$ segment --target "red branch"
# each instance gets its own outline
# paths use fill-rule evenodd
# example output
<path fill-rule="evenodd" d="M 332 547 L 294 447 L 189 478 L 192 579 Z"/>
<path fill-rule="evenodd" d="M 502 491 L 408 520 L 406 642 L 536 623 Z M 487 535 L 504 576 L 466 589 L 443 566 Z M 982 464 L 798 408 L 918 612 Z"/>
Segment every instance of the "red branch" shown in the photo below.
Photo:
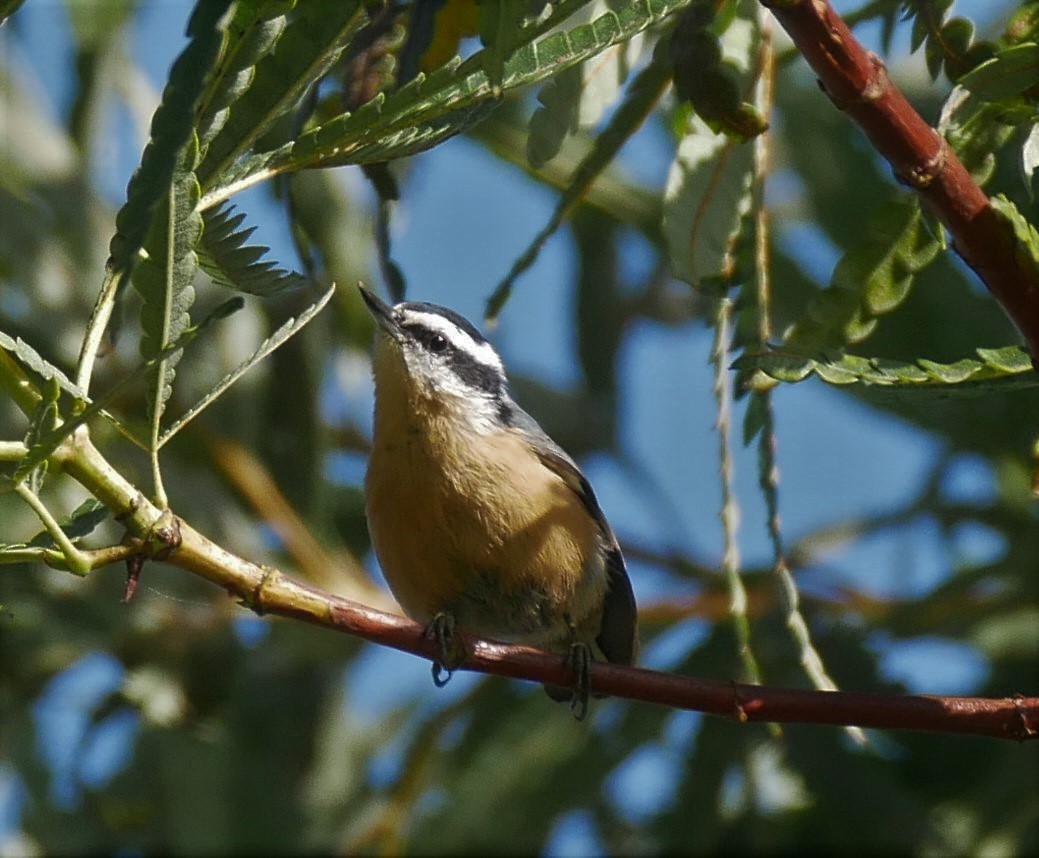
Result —
<path fill-rule="evenodd" d="M 594 662 L 590 670 L 591 687 L 598 693 L 729 717 L 741 722 L 809 723 L 969 734 L 1022 741 L 1039 738 L 1039 698 L 1019 696 L 999 699 L 821 691 L 763 687 Z M 258 613 L 275 613 L 322 625 L 432 660 L 439 649 L 418 623 L 300 584 L 273 572 L 248 593 L 238 592 Z M 575 681 L 561 656 L 525 647 L 463 637 L 467 656 L 459 668 L 566 687 Z"/>
<path fill-rule="evenodd" d="M 845 112 L 862 129 L 878 152 L 889 162 L 898 181 L 914 189 L 951 234 L 955 250 L 976 273 L 1003 307 L 1025 338 L 1035 366 L 1039 371 L 1039 271 L 1033 266 L 1016 264 L 1016 240 L 1009 225 L 996 214 L 985 194 L 944 139 L 928 125 L 889 78 L 882 60 L 861 45 L 827 0 L 760 0 L 776 17 L 810 65 L 836 106 Z"/>

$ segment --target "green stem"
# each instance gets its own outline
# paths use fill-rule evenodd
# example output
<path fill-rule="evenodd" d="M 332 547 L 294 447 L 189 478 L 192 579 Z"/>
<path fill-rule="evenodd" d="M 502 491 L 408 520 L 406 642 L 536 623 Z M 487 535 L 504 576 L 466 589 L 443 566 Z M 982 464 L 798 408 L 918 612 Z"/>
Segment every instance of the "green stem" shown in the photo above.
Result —
<path fill-rule="evenodd" d="M 28 450 L 24 443 L 17 441 L 0 441 L 0 461 L 7 461 L 16 462 L 21 460 L 27 454 Z"/>
<path fill-rule="evenodd" d="M 90 572 L 92 565 L 89 557 L 74 545 L 37 495 L 26 485 L 25 480 L 14 484 L 14 490 L 33 511 L 37 516 L 60 549 L 65 563 L 70 571 L 80 576 L 85 576 Z"/>

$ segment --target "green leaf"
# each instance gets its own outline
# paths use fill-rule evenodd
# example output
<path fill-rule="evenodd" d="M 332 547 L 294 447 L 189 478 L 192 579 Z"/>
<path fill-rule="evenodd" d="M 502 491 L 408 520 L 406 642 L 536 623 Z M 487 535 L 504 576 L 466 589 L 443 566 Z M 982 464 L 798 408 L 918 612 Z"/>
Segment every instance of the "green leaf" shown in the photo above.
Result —
<path fill-rule="evenodd" d="M 195 248 L 202 231 L 202 219 L 196 208 L 200 193 L 198 184 L 190 167 L 178 173 L 163 205 L 158 209 L 146 244 L 147 256 L 134 270 L 133 283 L 142 298 L 141 319 L 142 334 L 140 349 L 142 356 L 149 360 L 163 353 L 191 325 L 190 308 L 194 301 L 193 281 L 197 267 Z M 180 353 L 178 351 L 163 358 L 155 365 L 149 387 L 150 422 L 156 427 L 170 395 Z M 184 152 L 185 164 L 193 166 L 198 152 L 192 148 Z"/>
<path fill-rule="evenodd" d="M 221 179 L 223 173 L 278 119 L 292 110 L 303 96 L 335 63 L 352 38 L 368 19 L 359 0 L 309 0 L 299 6 L 293 19 L 277 39 L 274 51 L 264 54 L 258 61 L 250 84 L 230 106 L 230 115 L 209 143 L 198 171 L 201 184 L 207 188 Z"/>
<path fill-rule="evenodd" d="M 67 393 L 79 400 L 83 400 L 87 398 L 81 389 L 57 367 L 47 361 L 34 349 L 20 338 L 12 338 L 0 330 L 0 347 L 14 356 L 27 369 L 40 379 L 47 381 L 54 381 Z"/>
<path fill-rule="evenodd" d="M 274 46 L 284 30 L 288 20 L 287 14 L 295 4 L 295 0 L 240 0 L 235 5 L 233 18 L 228 29 L 228 41 L 219 63 L 207 86 L 199 107 L 197 124 L 201 150 L 205 151 L 209 143 L 225 124 L 231 108 L 251 85 L 255 75 L 255 66 Z"/>
<path fill-rule="evenodd" d="M 233 290 L 265 297 L 306 286 L 308 279 L 296 273 L 279 268 L 272 261 L 261 261 L 261 257 L 270 250 L 265 246 L 247 246 L 246 243 L 256 227 L 239 229 L 245 218 L 244 213 L 236 213 L 232 206 L 226 205 L 208 211 L 203 215 L 204 227 L 200 244 L 199 266 L 217 283 Z"/>
<path fill-rule="evenodd" d="M 960 78 L 959 83 L 983 100 L 992 101 L 1013 97 L 1035 86 L 1039 78 L 1039 44 L 1027 43 L 1005 49 L 989 60 L 979 65 Z"/>
<path fill-rule="evenodd" d="M 95 498 L 88 498 L 66 517 L 60 524 L 61 529 L 71 540 L 76 541 L 92 533 L 100 523 L 104 521 L 111 514 L 107 507 Z M 28 546 L 43 548 L 48 548 L 56 546 L 53 536 L 45 529 L 29 542 Z"/>
<path fill-rule="evenodd" d="M 733 364 L 742 371 L 757 370 L 778 381 L 799 382 L 813 375 L 828 383 L 836 385 L 863 384 L 890 389 L 894 392 L 931 393 L 943 396 L 969 396 L 1039 387 L 1039 375 L 1033 371 L 1029 354 L 1020 346 L 1008 346 L 997 350 L 977 349 L 978 359 L 965 358 L 952 363 L 941 363 L 924 359 L 908 362 L 848 355 L 819 358 L 777 351 L 742 356 Z"/>
<path fill-rule="evenodd" d="M 785 346 L 799 352 L 810 352 L 860 341 L 870 334 L 878 316 L 891 312 L 905 300 L 916 274 L 935 259 L 941 249 L 941 243 L 927 227 L 915 198 L 899 198 L 882 207 L 870 220 L 865 240 L 845 253 L 835 268 L 829 287 L 818 294 L 784 337 Z"/>
<path fill-rule="evenodd" d="M 540 106 L 531 117 L 527 151 L 528 160 L 533 168 L 540 168 L 558 153 L 564 139 L 578 129 L 579 105 L 582 88 L 582 72 L 579 65 L 565 70 L 544 85 L 538 95 Z"/>
<path fill-rule="evenodd" d="M 1014 259 L 1013 263 L 1017 270 L 1030 272 L 1028 276 L 1022 278 L 1023 283 L 1039 283 L 1039 230 L 1024 217 L 1012 201 L 1001 194 L 993 197 L 990 201 L 993 210 L 1005 226 L 1012 237 L 1008 245 L 1013 248 Z"/>
<path fill-rule="evenodd" d="M 47 468 L 46 458 L 40 459 L 31 455 L 34 447 L 60 424 L 58 405 L 60 390 L 58 383 L 53 378 L 41 386 L 42 396 L 35 409 L 24 439 L 25 446 L 29 449 L 15 470 L 13 477 L 14 484 L 25 481 L 29 489 L 34 495 L 39 493 Z"/>
<path fill-rule="evenodd" d="M 182 149 L 193 135 L 196 106 L 202 94 L 207 76 L 219 57 L 228 16 L 229 0 L 209 0 L 198 4 L 188 24 L 189 43 L 174 63 L 160 104 L 153 118 L 150 139 L 142 155 L 141 164 L 129 182 L 126 202 L 116 215 L 116 233 L 110 244 L 109 269 L 122 278 L 129 274 L 148 233 L 156 205 L 168 194 Z"/>
<path fill-rule="evenodd" d="M 754 160 L 753 147 L 713 128 L 711 120 L 701 115 L 697 105 L 697 112 L 689 118 L 669 173 L 665 193 L 663 227 L 673 274 L 696 287 L 714 279 L 729 280 L 735 272 L 738 244 L 745 216 L 750 210 Z M 720 41 L 700 26 L 702 11 L 693 6 L 684 14 L 681 28 L 674 33 L 671 51 L 677 68 L 692 63 L 687 46 L 673 44 L 687 36 L 699 46 L 693 53 L 719 69 L 724 62 L 726 79 L 738 88 L 751 86 L 753 74 L 753 60 L 760 38 L 756 12 L 741 5 L 738 15 L 732 19 Z"/>
<path fill-rule="evenodd" d="M 236 191 L 280 173 L 314 167 L 363 163 L 401 157 L 426 149 L 472 126 L 496 106 L 480 52 L 464 62 L 455 58 L 427 76 L 421 74 L 388 95 L 381 94 L 351 114 L 343 114 L 305 133 L 293 144 L 245 160 L 207 192 L 204 207 L 212 206 Z M 516 89 L 546 80 L 567 68 L 588 59 L 658 23 L 688 4 L 691 0 L 644 0 L 608 11 L 591 22 L 563 31 L 553 32 L 533 42 L 519 45 L 505 62 L 502 90 Z M 538 32 L 545 26 L 544 21 L 523 31 Z"/>
<path fill-rule="evenodd" d="M 494 291 L 488 301 L 486 315 L 489 320 L 495 318 L 508 299 L 515 279 L 533 264 L 545 243 L 555 232 L 584 197 L 597 177 L 610 165 L 621 148 L 642 125 L 666 89 L 670 76 L 667 62 L 658 55 L 632 82 L 628 93 L 601 134 L 597 136 L 591 149 L 575 169 L 547 225 L 540 231 Z"/>
<path fill-rule="evenodd" d="M 26 0 L 0 0 L 0 25 L 21 6 Z"/>
<path fill-rule="evenodd" d="M 28 470 L 47 460 L 62 443 L 80 426 L 85 424 L 96 415 L 103 413 L 103 409 L 129 384 L 140 378 L 151 374 L 172 356 L 177 355 L 215 321 L 222 320 L 241 308 L 243 300 L 239 295 L 218 306 L 197 324 L 183 330 L 179 337 L 158 353 L 145 361 L 133 371 L 127 374 L 103 396 L 93 401 L 82 410 L 66 416 L 65 420 L 51 430 L 42 434 L 18 466 Z M 157 448 L 157 439 L 149 447 L 154 452 Z"/>
<path fill-rule="evenodd" d="M 694 115 L 679 145 L 667 180 L 663 218 L 663 227 L 673 274 L 696 287 L 713 278 L 729 279 L 734 271 L 736 247 L 743 219 L 750 209 L 753 168 L 753 147 L 730 137 L 714 133 L 701 118 Z"/>
<path fill-rule="evenodd" d="M 516 38 L 528 6 L 527 0 L 479 0 L 479 35 L 486 49 L 481 52 L 482 64 L 494 97 L 500 97 L 502 88 L 506 60 L 512 52 Z"/>
<path fill-rule="evenodd" d="M 159 439 L 160 448 L 186 425 L 216 400 L 251 368 L 269 355 L 308 324 L 325 306 L 336 289 L 333 285 L 312 305 L 305 310 L 298 318 L 289 319 L 268 338 L 260 346 L 253 354 L 228 374 L 187 412 L 172 424 Z"/>

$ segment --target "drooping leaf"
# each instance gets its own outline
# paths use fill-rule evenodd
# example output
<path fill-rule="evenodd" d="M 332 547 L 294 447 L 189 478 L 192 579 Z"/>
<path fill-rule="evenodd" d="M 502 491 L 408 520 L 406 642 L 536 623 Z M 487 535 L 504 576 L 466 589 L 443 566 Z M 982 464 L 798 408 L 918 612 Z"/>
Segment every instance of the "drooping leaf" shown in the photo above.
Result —
<path fill-rule="evenodd" d="M 231 193 L 280 173 L 308 168 L 387 160 L 420 152 L 470 127 L 496 105 L 479 52 L 463 63 L 456 58 L 427 76 L 421 74 L 391 94 L 376 97 L 351 114 L 343 114 L 301 135 L 297 141 L 272 152 L 260 153 L 245 159 L 206 194 L 206 208 L 228 197 Z M 626 5 L 572 29 L 549 33 L 535 41 L 519 45 L 505 63 L 502 84 L 503 92 L 546 80 L 578 62 L 582 62 L 660 22 L 688 4 L 691 0 L 657 0 Z M 541 33 L 542 22 L 523 30 Z"/>
<path fill-rule="evenodd" d="M 574 171 L 548 223 L 536 236 L 489 298 L 486 313 L 488 319 L 495 318 L 508 298 L 516 278 L 532 265 L 544 244 L 561 225 L 588 191 L 590 187 L 603 170 L 612 163 L 618 151 L 641 126 L 662 95 L 670 79 L 668 64 L 662 56 L 658 56 L 633 80 L 628 94 L 601 134 L 597 136 L 590 150 Z"/>
<path fill-rule="evenodd" d="M 277 40 L 274 50 L 261 56 L 255 66 L 255 72 L 249 85 L 229 107 L 231 113 L 209 143 L 198 171 L 201 184 L 208 189 L 278 119 L 293 109 L 302 97 L 339 58 L 351 39 L 367 20 L 363 5 L 357 0 L 309 0 L 296 10 L 296 15 Z"/>
<path fill-rule="evenodd" d="M 197 124 L 201 150 L 205 151 L 211 141 L 224 125 L 233 106 L 249 88 L 255 75 L 257 63 L 272 50 L 287 24 L 288 16 L 296 0 L 240 0 L 235 5 L 233 18 L 228 28 L 228 41 L 219 63 L 207 85 L 199 106 Z"/>
<path fill-rule="evenodd" d="M 1009 346 L 999 349 L 977 349 L 978 359 L 965 358 L 951 363 L 941 363 L 924 359 L 904 361 L 848 355 L 815 358 L 789 351 L 778 351 L 743 355 L 734 364 L 739 370 L 759 370 L 776 381 L 795 383 L 814 375 L 831 385 L 865 384 L 889 389 L 893 392 L 929 392 L 943 396 L 973 396 L 993 392 L 1003 392 L 1039 386 L 1039 376 L 1033 371 L 1030 357 L 1026 350 L 1018 346 Z"/>
<path fill-rule="evenodd" d="M 878 317 L 895 309 L 906 297 L 916 274 L 935 259 L 941 248 L 940 242 L 926 226 L 915 198 L 901 198 L 888 203 L 870 219 L 865 240 L 845 253 L 834 270 L 829 287 L 818 294 L 784 337 L 785 346 L 799 352 L 809 352 L 861 341 L 871 333 Z"/>
<path fill-rule="evenodd" d="M 150 139 L 143 153 L 141 164 L 129 182 L 126 202 L 116 216 L 116 233 L 111 242 L 109 268 L 122 278 L 129 273 L 146 238 L 156 206 L 168 193 L 182 150 L 194 133 L 195 111 L 207 77 L 220 55 L 230 0 L 209 0 L 197 6 L 188 24 L 189 43 L 174 63 L 160 104 L 153 118 Z"/>
<path fill-rule="evenodd" d="M 663 225 L 673 274 L 696 287 L 716 278 L 727 280 L 732 276 L 742 223 L 750 208 L 754 160 L 752 146 L 743 141 L 744 135 L 730 136 L 715 129 L 698 111 L 690 115 L 669 173 L 665 193 Z M 738 71 L 742 86 L 748 87 L 752 80 L 752 58 L 759 40 L 756 14 L 741 8 L 739 17 L 733 19 L 716 48 L 731 70 Z M 696 7 L 692 7 L 684 15 L 696 22 Z M 674 40 L 680 37 L 676 29 L 671 46 L 672 58 L 677 50 Z"/>
<path fill-rule="evenodd" d="M 274 262 L 260 260 L 270 249 L 262 245 L 250 246 L 246 244 L 256 227 L 239 228 L 245 219 L 245 213 L 235 213 L 233 206 L 225 205 L 205 212 L 203 217 L 204 227 L 200 244 L 199 265 L 216 283 L 235 290 L 261 296 L 268 296 L 305 286 L 309 281 L 300 275 L 278 267 Z"/>

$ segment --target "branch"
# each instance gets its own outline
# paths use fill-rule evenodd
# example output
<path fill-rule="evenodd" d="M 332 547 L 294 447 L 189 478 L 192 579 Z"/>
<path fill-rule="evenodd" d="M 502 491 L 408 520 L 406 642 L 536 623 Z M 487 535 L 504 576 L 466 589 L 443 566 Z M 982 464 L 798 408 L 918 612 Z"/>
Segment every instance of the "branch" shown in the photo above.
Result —
<path fill-rule="evenodd" d="M 774 688 L 705 679 L 595 662 L 591 667 L 591 684 L 597 693 L 730 717 L 742 722 L 806 723 L 904 729 L 979 735 L 1021 741 L 1039 738 L 1039 698 L 1019 696 L 997 699 L 819 691 Z M 266 569 L 233 557 L 181 522 L 182 544 L 168 561 L 218 583 L 258 613 L 290 617 L 327 627 L 434 661 L 440 649 L 419 624 L 297 582 L 274 569 Z M 575 681 L 562 657 L 530 648 L 465 637 L 467 656 L 460 668 L 565 687 Z"/>
<path fill-rule="evenodd" d="M 912 188 L 951 234 L 954 248 L 1001 304 L 1027 341 L 1035 369 L 1039 370 L 1039 271 L 1033 266 L 1015 264 L 1016 238 L 946 141 L 925 122 L 890 79 L 880 58 L 865 49 L 826 0 L 760 0 L 775 16 L 811 66 L 831 100 L 862 129 L 878 152 L 889 162 L 898 181 Z"/>
<path fill-rule="evenodd" d="M 108 506 L 129 531 L 125 543 L 133 549 L 134 564 L 127 564 L 132 577 L 140 571 L 141 557 L 160 559 L 215 583 L 258 614 L 272 614 L 302 620 L 432 660 L 438 658 L 439 646 L 418 623 L 294 581 L 279 571 L 236 556 L 145 498 L 106 461 L 82 427 L 55 452 L 54 462 Z M 679 675 L 595 662 L 590 667 L 591 686 L 597 693 L 730 717 L 742 722 L 807 723 L 970 734 L 1023 741 L 1039 737 L 1039 696 L 995 699 L 780 689 Z M 462 636 L 467 655 L 459 668 L 566 687 L 575 680 L 561 655 Z"/>

